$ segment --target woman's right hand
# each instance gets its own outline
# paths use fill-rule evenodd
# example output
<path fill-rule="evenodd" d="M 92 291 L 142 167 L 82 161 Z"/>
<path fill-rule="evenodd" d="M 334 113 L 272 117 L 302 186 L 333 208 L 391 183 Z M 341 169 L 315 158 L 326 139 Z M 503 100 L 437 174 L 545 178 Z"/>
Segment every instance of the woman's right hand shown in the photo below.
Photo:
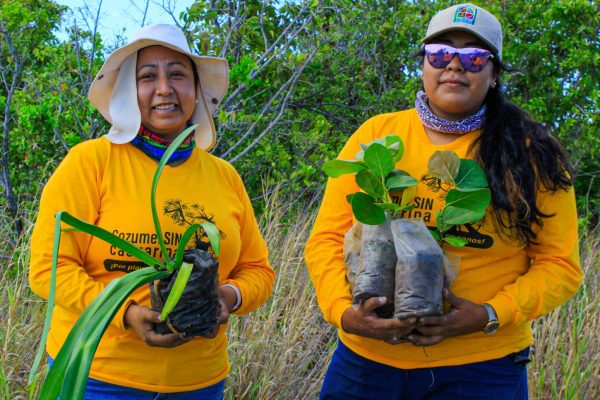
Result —
<path fill-rule="evenodd" d="M 341 318 L 342 329 L 346 332 L 368 338 L 382 340 L 390 344 L 397 344 L 407 342 L 406 336 L 416 328 L 416 318 L 410 318 L 403 320 L 393 319 L 386 319 L 378 317 L 374 310 L 388 303 L 386 297 L 374 297 L 368 299 L 360 304 L 354 305 L 345 310 Z"/>
<path fill-rule="evenodd" d="M 163 324 L 166 322 L 160 320 L 160 313 L 154 311 L 147 307 L 135 304 L 131 304 L 127 309 L 125 313 L 125 325 L 135 330 L 139 336 L 148 346 L 155 347 L 162 347 L 169 348 L 178 346 L 188 342 L 192 339 L 185 339 L 174 333 L 166 334 L 159 334 L 154 329 L 155 324 Z"/>

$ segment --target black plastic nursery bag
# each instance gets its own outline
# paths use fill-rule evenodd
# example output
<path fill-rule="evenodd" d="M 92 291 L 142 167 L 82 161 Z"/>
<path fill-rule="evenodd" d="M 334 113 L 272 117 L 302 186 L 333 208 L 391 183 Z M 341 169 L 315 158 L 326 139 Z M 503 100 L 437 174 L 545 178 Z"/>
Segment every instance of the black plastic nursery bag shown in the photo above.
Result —
<path fill-rule="evenodd" d="M 218 327 L 219 299 L 218 262 L 211 252 L 199 249 L 187 249 L 184 254 L 184 261 L 193 265 L 190 278 L 179 301 L 167 318 L 167 323 L 163 325 L 156 325 L 156 332 L 164 334 L 174 332 L 186 337 L 204 336 L 212 332 Z M 179 268 L 167 278 L 156 282 L 152 295 L 153 308 L 157 311 L 161 311 L 175 281 L 179 270 Z"/>

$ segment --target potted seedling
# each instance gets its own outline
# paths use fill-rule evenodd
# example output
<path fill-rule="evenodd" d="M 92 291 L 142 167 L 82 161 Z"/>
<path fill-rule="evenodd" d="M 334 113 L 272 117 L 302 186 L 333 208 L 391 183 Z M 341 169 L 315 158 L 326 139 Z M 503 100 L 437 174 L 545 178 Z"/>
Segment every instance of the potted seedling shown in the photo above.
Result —
<path fill-rule="evenodd" d="M 467 242 L 463 237 L 447 234 L 451 229 L 459 225 L 477 222 L 482 219 L 490 202 L 490 192 L 484 171 L 474 160 L 461 159 L 452 151 L 437 151 L 428 160 L 428 175 L 422 179 L 433 191 L 441 192 L 444 203 L 436 218 L 436 228 L 429 230 L 420 219 L 409 219 L 393 221 L 392 230 L 397 257 L 395 291 L 395 317 L 400 319 L 430 315 L 439 315 L 443 313 L 442 291 L 445 277 L 447 281 L 451 270 L 450 262 L 441 248 L 442 242 L 458 248 L 464 246 Z"/>
<path fill-rule="evenodd" d="M 161 173 L 171 156 L 187 136 L 195 129 L 195 124 L 182 132 L 171 144 L 159 162 L 152 184 L 150 196 L 153 220 L 163 260 L 159 260 L 132 244 L 99 227 L 80 220 L 63 211 L 57 213 L 52 258 L 51 284 L 44 327 L 40 347 L 31 370 L 29 382 L 33 381 L 44 351 L 54 305 L 56 286 L 56 271 L 61 232 L 72 230 L 85 232 L 105 241 L 144 262 L 147 266 L 111 281 L 95 300 L 86 308 L 73 327 L 55 359 L 41 390 L 40 400 L 54 400 L 59 397 L 71 400 L 83 399 L 92 359 L 102 336 L 114 316 L 130 294 L 136 289 L 146 284 L 157 281 L 159 290 L 153 296 L 160 307 L 162 320 L 168 319 L 170 328 L 187 338 L 209 334 L 218 326 L 218 263 L 215 258 L 220 252 L 220 238 L 218 229 L 210 222 L 195 223 L 188 227 L 182 236 L 173 259 L 169 257 L 165 244 L 156 207 L 156 190 Z M 186 250 L 187 243 L 197 234 L 198 230 L 203 230 L 203 234 L 209 239 L 212 252 L 199 249 Z M 193 316 L 189 315 L 190 300 L 184 297 L 191 289 L 200 300 L 191 304 Z M 178 303 L 183 294 L 188 315 L 178 315 Z M 197 293 L 198 281 L 203 287 L 202 293 Z M 63 224 L 73 228 L 62 228 Z"/>
<path fill-rule="evenodd" d="M 392 134 L 362 146 L 362 150 L 355 156 L 356 160 L 332 160 L 325 163 L 323 169 L 329 177 L 336 178 L 345 174 L 354 174 L 357 185 L 362 190 L 349 195 L 347 199 L 358 222 L 346 235 L 344 243 L 347 276 L 353 291 L 353 303 L 360 303 L 371 297 L 386 297 L 390 301 L 386 305 L 377 309 L 377 313 L 382 317 L 391 317 L 393 313 L 394 283 L 396 259 L 394 245 L 389 223 L 403 210 L 413 208 L 408 205 L 411 189 L 419 182 L 405 171 L 395 169 L 395 165 L 402 157 L 404 149 L 402 139 Z M 393 202 L 391 193 L 403 191 L 401 205 Z"/>

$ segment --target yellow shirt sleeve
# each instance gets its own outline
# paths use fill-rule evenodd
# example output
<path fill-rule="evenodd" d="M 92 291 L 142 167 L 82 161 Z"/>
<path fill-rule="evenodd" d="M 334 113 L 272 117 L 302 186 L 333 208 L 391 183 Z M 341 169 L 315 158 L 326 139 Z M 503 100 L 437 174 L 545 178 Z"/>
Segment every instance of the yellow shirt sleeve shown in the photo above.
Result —
<path fill-rule="evenodd" d="M 517 323 L 532 320 L 548 312 L 562 304 L 575 294 L 584 276 L 580 267 L 577 226 L 577 211 L 574 191 L 572 187 L 567 190 L 559 190 L 555 192 L 542 191 L 538 192 L 538 207 L 542 212 L 552 216 L 543 220 L 543 227 L 536 226 L 537 244 L 530 246 L 527 253 L 531 261 L 530 269 L 512 284 L 506 286 L 489 301 L 496 311 L 501 325 Z"/>
<path fill-rule="evenodd" d="M 42 193 L 38 215 L 31 239 L 31 255 L 29 277 L 30 286 L 33 292 L 46 299 L 48 298 L 50 291 L 52 248 L 55 232 L 55 216 L 60 211 L 67 211 L 75 217 L 89 223 L 94 223 L 98 216 L 100 205 L 99 187 L 93 183 L 101 181 L 103 160 L 100 152 L 96 152 L 94 147 L 86 143 L 82 143 L 71 150 L 48 181 Z M 81 314 L 101 292 L 105 288 L 105 284 L 91 278 L 84 267 L 81 249 L 88 247 L 91 236 L 81 232 L 62 232 L 57 269 L 55 306 L 59 306 L 74 313 Z M 127 302 L 120 309 L 111 323 L 124 330 L 124 311 L 131 302 Z M 69 227 L 63 224 L 63 228 Z"/>

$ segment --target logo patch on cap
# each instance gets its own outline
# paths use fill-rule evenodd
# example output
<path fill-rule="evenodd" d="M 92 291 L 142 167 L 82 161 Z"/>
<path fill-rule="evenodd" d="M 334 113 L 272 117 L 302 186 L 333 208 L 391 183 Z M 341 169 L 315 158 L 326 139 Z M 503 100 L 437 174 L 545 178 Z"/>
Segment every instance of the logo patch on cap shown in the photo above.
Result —
<path fill-rule="evenodd" d="M 453 22 L 464 23 L 474 25 L 475 23 L 477 13 L 477 9 L 473 7 L 469 6 L 459 6 L 456 10 L 454 16 Z"/>

